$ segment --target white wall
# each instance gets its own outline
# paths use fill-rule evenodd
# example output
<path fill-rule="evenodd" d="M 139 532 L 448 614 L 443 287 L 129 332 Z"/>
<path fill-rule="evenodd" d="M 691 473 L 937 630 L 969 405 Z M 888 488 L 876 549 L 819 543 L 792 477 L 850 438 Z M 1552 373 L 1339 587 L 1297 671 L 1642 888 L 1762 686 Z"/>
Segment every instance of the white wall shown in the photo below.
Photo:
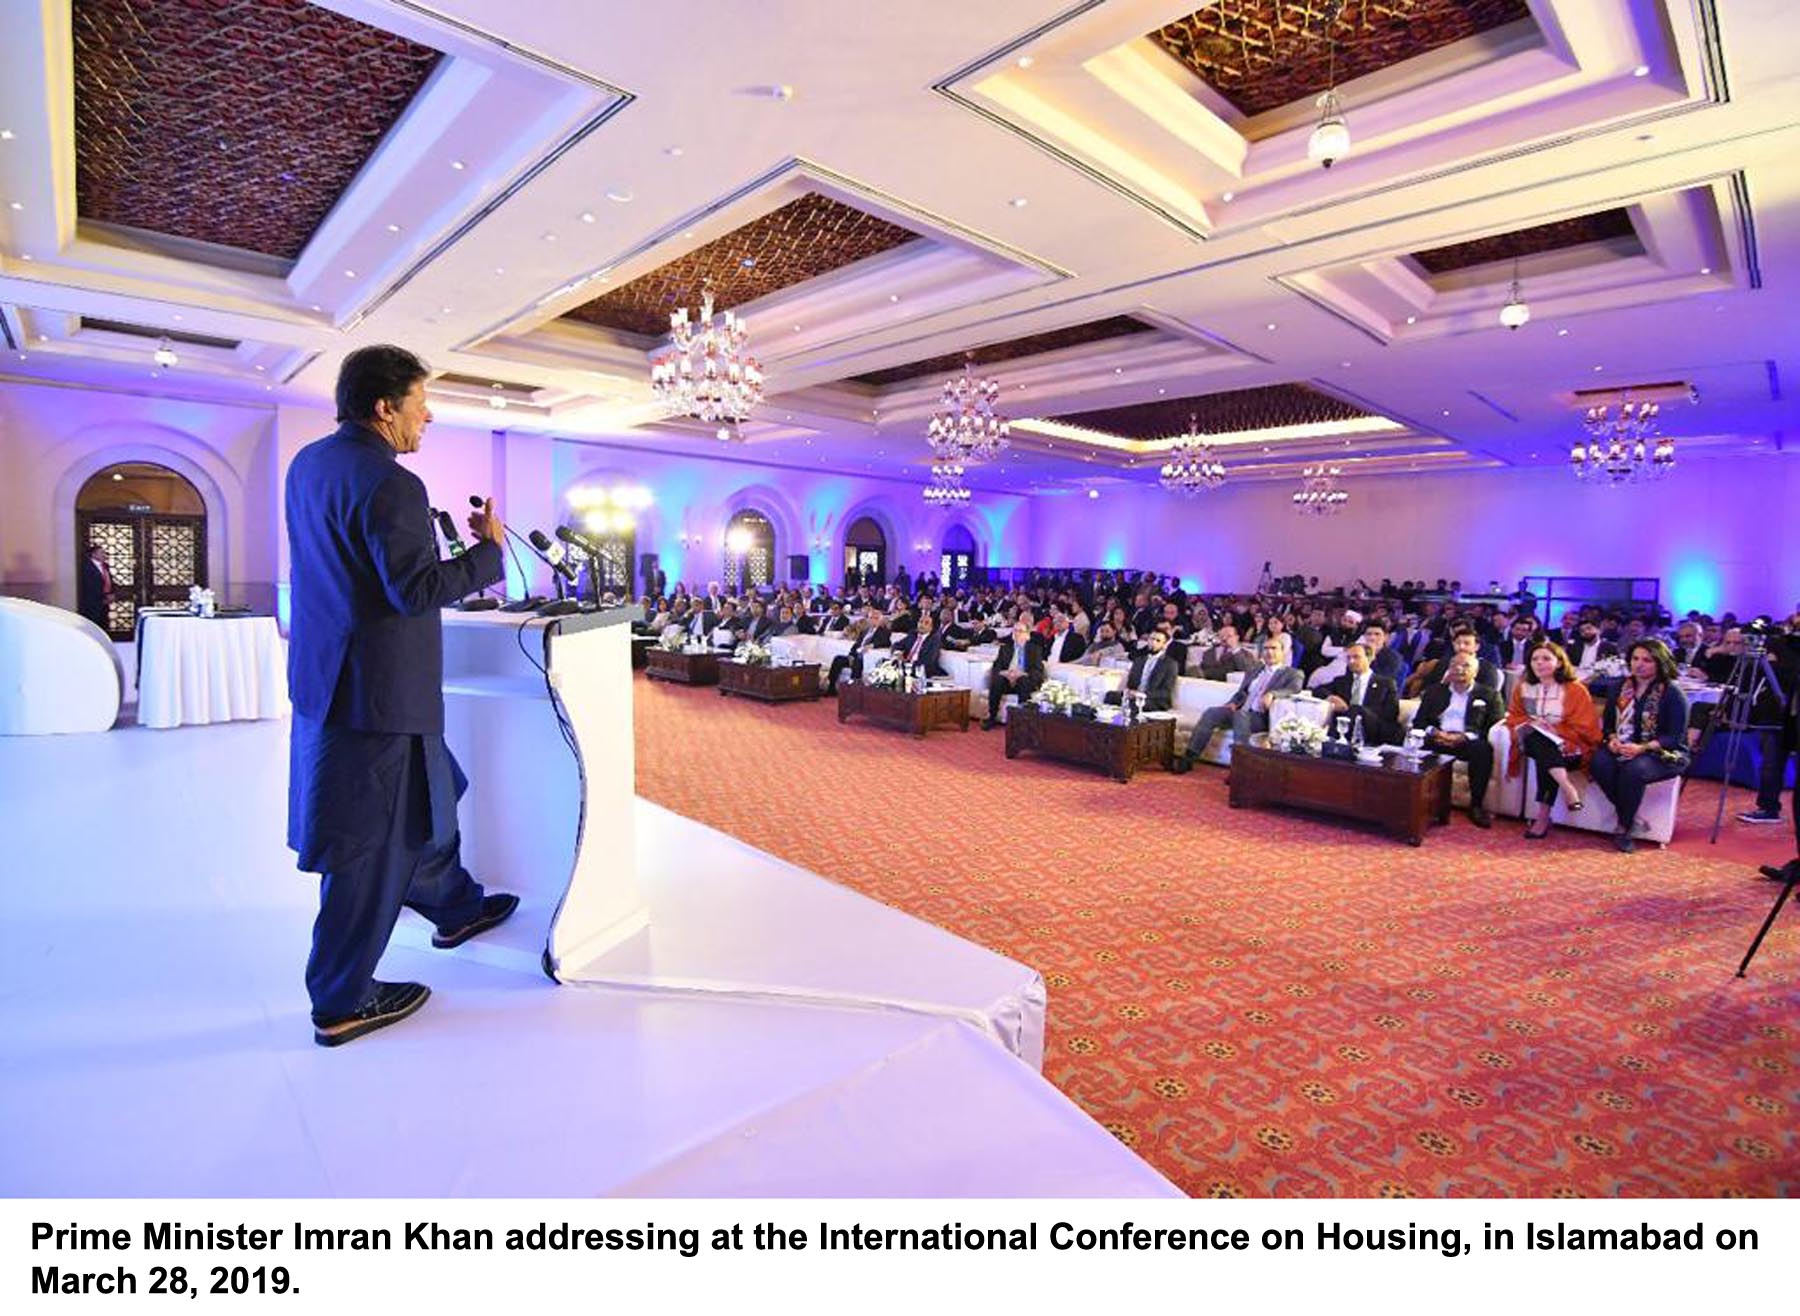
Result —
<path fill-rule="evenodd" d="M 1177 573 L 1203 590 L 1253 589 L 1267 560 L 1278 574 L 1316 575 L 1328 585 L 1353 579 L 1458 578 L 1469 588 L 1497 578 L 1510 588 L 1523 575 L 1658 576 L 1665 605 L 1681 611 L 1787 612 L 1800 600 L 1800 454 L 1687 462 L 1659 484 L 1612 489 L 1583 485 L 1561 467 L 1346 480 L 1349 507 L 1335 517 L 1301 517 L 1292 508 L 1293 483 L 1269 482 L 1230 486 L 1190 500 L 1155 489 L 1102 493 L 1102 498 L 1042 497 L 1032 500 L 1031 563 L 1046 566 L 1122 566 Z"/>

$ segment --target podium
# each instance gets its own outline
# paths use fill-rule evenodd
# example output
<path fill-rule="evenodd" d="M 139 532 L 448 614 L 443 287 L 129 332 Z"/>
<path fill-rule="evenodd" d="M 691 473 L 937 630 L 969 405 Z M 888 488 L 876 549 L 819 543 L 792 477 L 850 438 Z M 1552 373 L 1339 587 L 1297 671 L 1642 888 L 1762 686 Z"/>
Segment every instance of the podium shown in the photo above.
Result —
<path fill-rule="evenodd" d="M 630 626 L 633 608 L 544 618 L 492 612 L 443 613 L 446 738 L 472 782 L 460 810 L 464 864 L 486 885 L 521 895 L 521 909 L 495 934 L 481 939 L 479 956 L 499 962 L 532 961 L 557 982 L 647 926 L 647 910 L 636 876 Z"/>

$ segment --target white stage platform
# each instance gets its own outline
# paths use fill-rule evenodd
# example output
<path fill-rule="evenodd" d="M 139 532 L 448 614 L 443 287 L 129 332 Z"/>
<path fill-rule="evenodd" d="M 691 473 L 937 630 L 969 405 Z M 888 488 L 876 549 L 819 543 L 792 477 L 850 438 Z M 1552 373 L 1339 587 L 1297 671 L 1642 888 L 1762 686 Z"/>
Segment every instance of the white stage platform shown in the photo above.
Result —
<path fill-rule="evenodd" d="M 0 740 L 0 819 L 8 916 L 0 922 L 0 1118 L 8 1132 L 0 1193 L 50 1195 L 1173 1195 L 1173 1189 L 996 1040 L 1029 995 L 1029 971 L 666 812 L 639 803 L 640 864 L 653 930 L 611 952 L 596 971 L 619 985 L 552 986 L 535 968 L 548 911 L 525 910 L 504 938 L 449 953 L 430 951 L 409 915 L 380 972 L 430 982 L 437 995 L 415 1020 L 336 1052 L 312 1046 L 300 976 L 316 890 L 282 846 L 287 724 L 248 723 L 156 733 L 131 728 L 98 735 Z M 800 928 L 867 930 L 893 951 L 876 957 L 808 943 Z M 724 884 L 741 883 L 737 906 L 720 906 Z M 763 984 L 756 998 L 736 994 L 743 981 Z"/>

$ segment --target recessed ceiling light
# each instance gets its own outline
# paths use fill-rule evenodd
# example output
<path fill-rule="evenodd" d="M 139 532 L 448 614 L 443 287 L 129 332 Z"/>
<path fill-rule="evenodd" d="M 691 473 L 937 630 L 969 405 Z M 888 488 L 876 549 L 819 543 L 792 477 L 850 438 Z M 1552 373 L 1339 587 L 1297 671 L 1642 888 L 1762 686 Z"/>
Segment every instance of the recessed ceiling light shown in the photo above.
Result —
<path fill-rule="evenodd" d="M 552 243 L 557 240 L 557 235 L 553 232 L 547 232 L 541 235 L 541 241 Z"/>
<path fill-rule="evenodd" d="M 890 294 L 889 299 L 890 303 L 897 303 L 901 300 L 898 294 Z"/>
<path fill-rule="evenodd" d="M 1344 369 L 1352 368 L 1352 362 L 1348 361 L 1340 361 L 1340 367 Z"/>
<path fill-rule="evenodd" d="M 1702 267 L 1699 272 L 1703 275 L 1710 275 L 1712 271 L 1711 267 Z"/>
<path fill-rule="evenodd" d="M 450 315 L 452 308 L 448 306 L 440 306 L 439 311 L 440 315 Z"/>
<path fill-rule="evenodd" d="M 1445 417 L 1449 417 L 1451 414 L 1450 410 L 1446 409 L 1440 413 Z M 1348 446 L 1348 441 L 1346 441 L 1346 446 Z"/>
<path fill-rule="evenodd" d="M 1568 336 L 1569 332 L 1568 328 L 1560 328 L 1557 332 L 1557 336 Z"/>
<path fill-rule="evenodd" d="M 1018 58 L 1016 62 L 1018 67 L 1022 69 L 1028 69 L 1033 66 L 1035 60 L 1033 56 L 1029 55 L 1023 55 Z"/>
<path fill-rule="evenodd" d="M 1115 375 L 1119 375 L 1123 373 L 1123 368 L 1116 367 L 1114 371 Z"/>
<path fill-rule="evenodd" d="M 1091 488 L 1087 491 L 1087 496 L 1091 499 L 1098 499 L 1100 496 L 1100 490 Z"/>
<path fill-rule="evenodd" d="M 258 364 L 254 366 L 255 371 L 260 372 L 264 372 L 266 369 L 265 365 Z"/>
<path fill-rule="evenodd" d="M 495 271 L 496 276 L 503 276 L 506 272 L 504 267 L 496 267 L 494 273 Z"/>
<path fill-rule="evenodd" d="M 1278 327 L 1277 323 L 1273 322 L 1268 322 L 1265 327 L 1267 331 L 1276 331 Z"/>
<path fill-rule="evenodd" d="M 357 272 L 352 269 L 346 269 L 344 272 L 345 277 L 348 278 L 353 279 L 357 277 Z"/>
<path fill-rule="evenodd" d="M 787 84 L 780 84 L 771 87 L 768 92 L 772 99 L 781 102 L 787 102 L 792 100 L 795 94 L 794 88 Z"/>
<path fill-rule="evenodd" d="M 460 160 L 452 160 L 450 163 L 452 169 L 458 171 L 463 171 L 466 167 L 464 162 Z"/>
<path fill-rule="evenodd" d="M 1410 315 L 1406 317 L 1406 324 L 1411 325 L 1416 324 L 1417 320 L 1417 315 Z"/>
<path fill-rule="evenodd" d="M 171 319 L 177 322 L 182 320 L 184 316 L 178 313 L 172 315 Z"/>
<path fill-rule="evenodd" d="M 28 262 L 34 261 L 34 256 L 28 253 L 21 253 L 21 260 Z"/>
<path fill-rule="evenodd" d="M 1158 388 L 1158 396 L 1166 395 L 1166 388 Z"/>
<path fill-rule="evenodd" d="M 388 223 L 385 227 L 389 233 L 397 234 L 402 230 L 400 225 L 393 223 Z"/>
<path fill-rule="evenodd" d="M 1598 373 L 1603 371 L 1603 365 L 1597 364 L 1592 367 L 1594 372 Z"/>
<path fill-rule="evenodd" d="M 634 200 L 634 195 L 631 191 L 621 188 L 616 188 L 606 191 L 607 199 L 616 203 L 628 203 Z"/>
<path fill-rule="evenodd" d="M 314 312 L 322 312 L 322 307 L 317 304 L 311 304 L 310 309 Z"/>
<path fill-rule="evenodd" d="M 1022 196 L 1011 199 L 1010 205 L 1015 208 L 1025 208 L 1029 203 L 1027 198 Z"/>
<path fill-rule="evenodd" d="M 1648 65 L 1640 64 L 1633 69 L 1633 76 L 1640 78 L 1647 76 L 1650 70 Z"/>
<path fill-rule="evenodd" d="M 14 139 L 14 133 L 10 130 L 0 130 L 0 140 L 5 140 L 9 141 Z"/>
<path fill-rule="evenodd" d="M 793 325 L 792 328 L 792 332 L 796 333 L 800 333 L 802 331 L 802 327 L 799 325 Z"/>
<path fill-rule="evenodd" d="M 22 203 L 15 201 L 9 202 L 9 208 L 14 211 L 22 211 L 23 207 Z"/>
<path fill-rule="evenodd" d="M 1230 202 L 1234 200 L 1235 195 L 1235 191 L 1227 191 L 1222 194 L 1222 201 L 1226 202 Z"/>
<path fill-rule="evenodd" d="M 664 154 L 671 158 L 680 158 L 684 153 L 684 149 L 678 145 L 670 145 L 664 149 Z"/>
<path fill-rule="evenodd" d="M 596 216 L 590 211 L 584 211 L 578 216 L 581 223 L 588 224 L 592 224 L 596 222 Z"/>

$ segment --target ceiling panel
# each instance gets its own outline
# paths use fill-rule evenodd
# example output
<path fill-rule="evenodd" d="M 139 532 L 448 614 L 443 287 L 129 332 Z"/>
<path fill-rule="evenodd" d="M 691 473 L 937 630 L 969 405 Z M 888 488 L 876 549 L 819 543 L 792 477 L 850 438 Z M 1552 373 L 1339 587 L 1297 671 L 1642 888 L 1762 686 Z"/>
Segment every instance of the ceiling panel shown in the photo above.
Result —
<path fill-rule="evenodd" d="M 75 0 L 73 7 L 77 191 L 80 217 L 292 261 L 437 65 L 439 52 L 300 0 Z"/>

